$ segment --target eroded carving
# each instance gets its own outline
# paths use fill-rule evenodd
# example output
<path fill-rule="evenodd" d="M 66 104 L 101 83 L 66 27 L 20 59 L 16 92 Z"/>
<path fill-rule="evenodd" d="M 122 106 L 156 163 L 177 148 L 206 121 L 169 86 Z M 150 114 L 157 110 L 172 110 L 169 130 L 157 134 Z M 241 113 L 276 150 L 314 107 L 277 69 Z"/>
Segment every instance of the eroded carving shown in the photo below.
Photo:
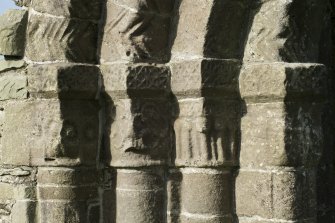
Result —
<path fill-rule="evenodd" d="M 102 56 L 102 60 L 107 61 L 127 60 L 134 61 L 167 61 L 169 54 L 168 52 L 169 46 L 170 14 L 173 8 L 173 0 L 157 0 L 133 1 L 129 2 L 109 0 L 107 4 L 107 16 L 105 28 L 105 33 L 103 41 Z"/>

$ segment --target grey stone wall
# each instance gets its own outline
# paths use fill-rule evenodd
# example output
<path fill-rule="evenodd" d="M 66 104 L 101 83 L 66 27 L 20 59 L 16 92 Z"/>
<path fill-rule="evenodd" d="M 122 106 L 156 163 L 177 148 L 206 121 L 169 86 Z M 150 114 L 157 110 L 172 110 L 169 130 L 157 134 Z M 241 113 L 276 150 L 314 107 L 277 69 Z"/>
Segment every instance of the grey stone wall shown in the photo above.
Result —
<path fill-rule="evenodd" d="M 7 223 L 190 223 L 334 223 L 334 64 L 334 11 L 334 3 L 326 0 L 293 0 L 287 1 L 265 0 L 25 0 L 16 2 L 23 10 L 10 10 L 0 18 L 0 54 L 5 55 L 5 61 L 0 61 L 0 222 Z"/>

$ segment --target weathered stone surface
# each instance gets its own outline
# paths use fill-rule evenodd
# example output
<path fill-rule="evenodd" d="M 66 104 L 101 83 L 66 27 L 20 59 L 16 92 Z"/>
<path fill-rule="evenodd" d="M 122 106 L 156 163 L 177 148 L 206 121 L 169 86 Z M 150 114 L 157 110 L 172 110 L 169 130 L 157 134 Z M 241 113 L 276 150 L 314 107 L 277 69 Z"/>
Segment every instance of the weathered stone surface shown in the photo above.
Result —
<path fill-rule="evenodd" d="M 115 179 L 116 173 L 115 169 L 110 167 L 106 167 L 102 172 L 102 176 L 100 182 L 100 186 L 99 190 L 101 205 L 102 210 L 101 211 L 101 217 L 102 221 L 108 223 L 112 223 L 115 221 L 116 213 L 116 186 Z"/>
<path fill-rule="evenodd" d="M 180 221 L 181 209 L 181 186 L 183 178 L 183 174 L 182 173 L 179 169 L 175 168 L 170 168 L 168 173 L 167 184 L 167 222 L 170 223 L 176 222 Z"/>
<path fill-rule="evenodd" d="M 0 101 L 11 99 L 25 99 L 28 97 L 27 84 L 27 77 L 23 75 L 19 75 L 15 73 L 10 73 L 7 75 L 0 76 Z"/>
<path fill-rule="evenodd" d="M 274 218 L 278 219 L 282 219 L 295 220 L 313 218 L 316 214 L 316 175 L 314 170 L 300 172 L 300 171 L 285 172 L 277 173 L 273 174 L 273 206 Z"/>
<path fill-rule="evenodd" d="M 189 97 L 200 96 L 215 96 L 231 98 L 238 98 L 238 81 L 240 66 L 240 62 L 236 60 L 220 60 L 206 59 L 204 60 L 194 60 L 174 62 L 171 63 L 171 87 L 174 94 L 178 97 L 182 98 L 187 96 Z"/>
<path fill-rule="evenodd" d="M 199 217 L 199 215 L 194 216 L 185 214 L 187 215 L 182 215 L 180 218 L 180 222 L 187 223 L 219 223 L 223 222 L 228 223 L 232 223 L 233 221 L 232 217 L 230 216 L 219 216 L 221 217 L 213 216 L 203 216 Z"/>
<path fill-rule="evenodd" d="M 154 168 L 152 169 L 137 170 L 125 169 L 121 169 L 117 170 L 116 183 L 116 222 L 121 223 L 137 222 L 156 223 L 164 222 L 165 215 L 164 210 L 164 172 L 158 168 Z"/>
<path fill-rule="evenodd" d="M 268 219 L 262 218 L 258 216 L 254 216 L 252 217 L 240 217 L 239 219 L 239 223 L 281 223 L 285 222 L 296 223 L 315 223 L 316 219 L 314 218 L 307 219 L 294 221 L 287 221 L 279 219 Z"/>
<path fill-rule="evenodd" d="M 244 54 L 244 60 L 249 61 L 258 61 L 275 62 L 279 61 L 294 62 L 317 62 L 319 57 L 319 46 L 320 36 L 322 28 L 323 18 L 326 12 L 326 1 L 310 0 L 305 1 L 295 0 L 289 1 L 263 0 L 256 3 L 251 29 Z"/>
<path fill-rule="evenodd" d="M 92 101 L 72 101 L 44 100 L 21 102 L 10 102 L 2 106 L 4 115 L 2 133 L 2 152 L 1 163 L 15 165 L 21 164 L 24 165 L 76 165 L 80 164 L 95 165 L 98 148 L 98 124 L 98 108 L 96 103 Z"/>
<path fill-rule="evenodd" d="M 157 61 L 164 62 L 168 60 L 169 56 L 169 45 L 170 15 L 173 8 L 174 0 L 148 0 L 134 1 L 112 0 L 107 0 L 107 16 L 104 31 L 104 35 L 102 45 L 101 56 L 102 62 L 109 62 L 121 60 L 132 61 Z"/>
<path fill-rule="evenodd" d="M 36 170 L 32 168 L 26 167 L 20 167 L 12 168 L 0 166 L 0 171 L 0 222 L 17 223 L 26 222 L 30 219 L 34 219 L 34 205 L 32 205 L 36 199 L 36 190 L 35 186 L 36 174 Z"/>
<path fill-rule="evenodd" d="M 275 222 L 271 219 L 270 221 L 270 219 L 266 219 L 258 217 L 239 217 L 239 220 L 238 218 L 239 223 L 272 223 Z"/>
<path fill-rule="evenodd" d="M 264 172 L 240 171 L 236 179 L 236 190 L 235 188 L 236 196 L 236 212 L 238 216 L 262 216 L 260 217 L 271 219 L 272 217 L 273 206 L 272 205 L 272 182 L 271 173 Z"/>
<path fill-rule="evenodd" d="M 98 183 L 99 181 L 99 175 L 97 170 L 96 169 L 88 168 L 75 168 L 55 167 L 42 167 L 44 168 L 39 168 L 37 178 L 38 183 L 41 185 L 47 185 L 50 183 L 62 185 L 75 186 L 93 185 Z"/>
<path fill-rule="evenodd" d="M 328 0 L 76 0 L 13 0 L 30 13 L 20 25 L 14 21 L 13 27 L 0 33 L 0 38 L 10 31 L 10 37 L 21 37 L 20 46 L 9 43 L 6 35 L 3 39 L 12 50 L 20 49 L 21 54 L 5 55 L 5 61 L 0 63 L 0 223 L 7 223 L 277 223 L 334 223 L 333 171 L 333 116 L 332 93 L 333 89 L 330 8 L 333 2 Z M 22 35 L 16 36 L 15 28 L 20 27 L 24 30 L 29 30 Z M 0 26 L 9 24 L 6 19 Z"/>
<path fill-rule="evenodd" d="M 54 169 L 50 168 L 39 168 L 39 171 L 37 179 L 38 185 L 38 198 L 42 200 L 56 200 L 81 201 L 86 201 L 97 198 L 98 194 L 97 187 L 98 182 L 97 177 L 86 175 L 85 177 L 86 172 L 89 174 L 93 172 L 94 170 L 77 169 L 59 168 Z M 54 173 L 57 176 L 53 176 Z"/>
<path fill-rule="evenodd" d="M 238 215 L 248 217 L 256 216 L 264 219 L 275 219 L 279 222 L 282 221 L 303 222 L 306 220 L 310 221 L 316 214 L 315 174 L 315 170 L 292 170 L 254 171 L 243 170 L 239 172 L 236 182 L 236 210 Z"/>
<path fill-rule="evenodd" d="M 308 64 L 298 63 L 294 64 L 282 63 L 274 63 L 270 64 L 259 64 L 245 65 L 241 71 L 240 80 L 240 86 L 241 96 L 245 101 L 261 102 L 283 100 L 296 100 L 318 98 L 326 96 L 328 88 L 328 76 L 326 68 L 324 65 L 316 64 Z"/>
<path fill-rule="evenodd" d="M 89 220 L 90 218 L 88 217 L 89 213 L 88 212 L 88 208 L 86 202 L 79 202 L 73 203 L 75 202 L 53 201 L 40 201 L 39 204 L 39 218 L 41 222 L 56 223 L 62 222 L 71 223 L 77 222 L 90 223 Z M 99 219 L 94 219 L 96 220 L 91 222 L 99 222 Z"/>
<path fill-rule="evenodd" d="M 187 213 L 200 214 L 205 214 L 217 216 L 223 216 L 231 214 L 231 194 L 230 192 L 232 188 L 231 186 L 232 180 L 230 171 L 224 171 L 212 169 L 184 169 L 182 171 L 183 175 L 183 179 L 181 189 L 182 210 Z"/>
<path fill-rule="evenodd" d="M 156 66 L 144 64 L 135 65 L 125 64 L 114 64 L 110 65 L 101 65 L 101 71 L 103 76 L 104 90 L 106 92 L 113 97 L 122 98 L 132 97 L 134 96 L 151 97 L 149 98 L 161 97 L 170 93 L 170 82 L 171 76 L 169 67 L 165 66 Z"/>
<path fill-rule="evenodd" d="M 31 2 L 31 0 L 13 0 L 17 6 L 24 7 L 29 7 Z"/>
<path fill-rule="evenodd" d="M 26 223 L 33 222 L 37 220 L 36 212 L 37 202 L 34 200 L 18 200 L 13 206 L 11 217 L 11 222 L 14 223 Z"/>
<path fill-rule="evenodd" d="M 110 141 L 109 145 L 111 157 L 112 155 L 111 165 L 116 167 L 137 166 L 160 165 L 169 163 L 172 146 L 171 118 L 169 112 L 170 108 L 168 100 L 162 99 L 135 98 L 133 99 L 124 99 L 114 102 L 115 108 L 115 113 L 110 114 L 113 123 L 109 131 L 107 125 L 107 131 Z"/>
<path fill-rule="evenodd" d="M 177 218 L 182 222 L 210 222 L 210 223 L 227 221 L 228 222 L 232 222 L 232 193 L 230 192 L 232 189 L 232 177 L 230 171 L 211 169 L 200 169 L 186 168 L 179 171 L 173 171 L 170 173 L 168 187 L 169 198 L 168 203 L 168 222 L 177 222 Z"/>
<path fill-rule="evenodd" d="M 34 199 L 35 194 L 34 191 L 34 187 L 30 186 L 22 185 L 15 185 L 7 183 L 0 183 L 0 187 L 2 192 L 0 199 L 3 200 L 14 200 L 12 201 L 23 199 Z"/>
<path fill-rule="evenodd" d="M 121 7 L 126 8 L 132 11 L 140 13 L 145 13 L 160 14 L 164 16 L 172 12 L 174 5 L 175 0 L 165 0 L 167 1 L 159 0 L 110 0 L 110 2 L 120 6 Z"/>
<path fill-rule="evenodd" d="M 33 9 L 41 13 L 46 13 L 57 16 L 63 16 L 73 18 L 86 19 L 90 19 L 99 20 L 101 16 L 101 12 L 103 1 L 99 0 L 60 0 L 56 1 L 52 0 L 33 0 L 31 6 Z"/>
<path fill-rule="evenodd" d="M 21 60 L 4 60 L 0 61 L 0 72 L 4 72 L 9 70 L 18 69 L 24 67 L 26 65 L 25 61 Z"/>
<path fill-rule="evenodd" d="M 38 171 L 37 182 L 37 196 L 40 201 L 38 213 L 42 222 L 55 222 L 60 220 L 63 222 L 95 222 L 88 220 L 95 210 L 92 209 L 97 208 L 99 211 L 98 198 L 98 175 L 96 169 L 82 168 L 71 168 L 57 167 L 59 168 L 51 167 L 40 167 Z"/>
<path fill-rule="evenodd" d="M 36 178 L 36 170 L 35 168 L 27 167 L 9 167 L 1 166 L 0 169 L 0 182 L 8 184 L 15 184 L 34 185 Z"/>
<path fill-rule="evenodd" d="M 28 12 L 24 10 L 9 10 L 0 16 L 0 55 L 16 56 L 20 56 L 20 57 L 24 55 L 25 39 L 26 29 L 28 17 Z"/>
<path fill-rule="evenodd" d="M 250 6 L 249 7 L 250 1 L 240 0 L 228 0 L 224 1 L 218 0 L 180 0 L 176 1 L 179 6 L 179 10 L 175 16 L 175 21 L 177 28 L 176 35 L 172 50 L 172 57 L 178 59 L 206 57 L 210 58 L 239 59 L 243 54 L 243 46 L 246 38 Z"/>
<path fill-rule="evenodd" d="M 241 141 L 240 164 L 242 166 L 256 167 L 277 166 L 316 166 L 321 155 L 322 143 L 323 136 L 321 126 L 320 104 L 301 103 L 297 104 L 293 102 L 291 103 L 275 102 L 273 103 L 247 104 L 247 114 L 242 118 L 241 125 L 242 137 Z"/>
<path fill-rule="evenodd" d="M 29 92 L 32 97 L 45 98 L 55 98 L 53 97 L 64 99 L 96 99 L 100 91 L 100 71 L 97 67 L 93 66 L 85 65 L 74 65 L 63 63 L 59 64 L 47 65 L 35 65 L 28 67 L 28 82 Z"/>
<path fill-rule="evenodd" d="M 240 136 L 239 125 L 240 127 L 240 110 L 238 101 L 223 101 L 219 99 L 212 98 L 208 99 L 204 98 L 200 98 L 196 99 L 185 99 L 179 100 L 179 114 L 177 119 L 174 124 L 174 127 L 176 139 L 176 154 L 175 165 L 180 166 L 234 166 L 238 164 L 238 155 Z"/>
<path fill-rule="evenodd" d="M 73 20 L 66 18 L 59 18 L 51 17 L 40 14 L 31 14 L 28 22 L 26 54 L 27 58 L 33 61 L 60 61 L 64 60 L 74 62 L 94 63 L 96 60 L 97 40 L 98 32 L 98 25 L 90 21 L 80 20 Z"/>

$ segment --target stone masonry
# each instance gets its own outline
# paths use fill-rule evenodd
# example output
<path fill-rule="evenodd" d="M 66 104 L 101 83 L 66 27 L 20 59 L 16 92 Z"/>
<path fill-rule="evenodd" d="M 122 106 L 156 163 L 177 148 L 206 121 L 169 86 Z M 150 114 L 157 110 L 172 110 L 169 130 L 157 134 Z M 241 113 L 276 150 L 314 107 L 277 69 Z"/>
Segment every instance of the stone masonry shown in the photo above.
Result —
<path fill-rule="evenodd" d="M 335 223 L 335 100 L 335 46 L 335 2 L 330 0 L 14 0 L 22 9 L 10 10 L 0 16 L 0 53 L 6 59 L 0 62 L 0 223 Z"/>

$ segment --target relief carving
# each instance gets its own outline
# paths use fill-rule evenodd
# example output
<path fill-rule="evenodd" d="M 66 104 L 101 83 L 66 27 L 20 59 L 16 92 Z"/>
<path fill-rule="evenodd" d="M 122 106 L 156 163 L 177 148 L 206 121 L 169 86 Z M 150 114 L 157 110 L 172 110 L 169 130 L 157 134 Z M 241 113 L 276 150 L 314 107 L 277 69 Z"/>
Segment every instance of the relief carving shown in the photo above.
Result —
<path fill-rule="evenodd" d="M 186 111 L 181 108 L 181 114 L 175 123 L 176 139 L 176 165 L 199 166 L 232 166 L 237 165 L 238 159 L 238 154 L 240 138 L 240 132 L 239 127 L 240 123 L 239 118 L 240 113 L 238 103 L 240 102 L 224 102 L 214 101 L 206 102 L 202 101 L 203 105 L 203 110 L 200 114 L 184 113 Z M 189 112 L 194 109 L 188 108 Z"/>
<path fill-rule="evenodd" d="M 169 112 L 170 108 L 169 101 L 162 99 L 151 99 L 135 98 L 131 100 L 126 99 L 121 102 L 116 103 L 116 116 L 112 126 L 110 136 L 113 141 L 111 142 L 112 164 L 115 165 L 129 165 L 141 163 L 149 163 L 153 162 L 166 163 L 171 152 L 171 124 Z M 130 112 L 130 114 L 124 115 L 124 112 Z M 123 132 L 119 130 L 123 128 Z"/>
<path fill-rule="evenodd" d="M 105 27 L 105 35 L 103 41 L 102 56 L 102 60 L 107 61 L 125 60 L 136 61 L 167 61 L 169 55 L 168 51 L 169 45 L 170 15 L 173 8 L 173 0 L 146 0 L 129 2 L 121 1 L 109 0 L 108 3 L 107 17 Z"/>

